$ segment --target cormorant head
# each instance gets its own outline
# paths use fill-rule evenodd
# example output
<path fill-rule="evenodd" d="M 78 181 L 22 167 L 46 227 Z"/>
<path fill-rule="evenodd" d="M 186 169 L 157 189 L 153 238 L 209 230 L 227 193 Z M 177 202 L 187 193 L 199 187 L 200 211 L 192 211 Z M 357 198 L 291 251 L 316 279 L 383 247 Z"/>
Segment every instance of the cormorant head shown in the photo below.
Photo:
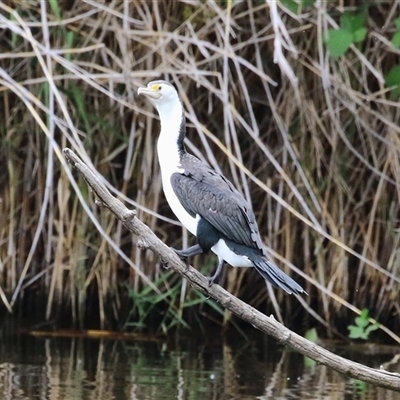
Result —
<path fill-rule="evenodd" d="M 173 85 L 165 81 L 161 80 L 157 80 L 148 83 L 147 87 L 142 87 L 138 88 L 138 93 L 146 96 L 156 107 L 165 105 L 170 104 L 174 104 L 177 100 L 179 101 L 178 95 L 176 90 Z"/>

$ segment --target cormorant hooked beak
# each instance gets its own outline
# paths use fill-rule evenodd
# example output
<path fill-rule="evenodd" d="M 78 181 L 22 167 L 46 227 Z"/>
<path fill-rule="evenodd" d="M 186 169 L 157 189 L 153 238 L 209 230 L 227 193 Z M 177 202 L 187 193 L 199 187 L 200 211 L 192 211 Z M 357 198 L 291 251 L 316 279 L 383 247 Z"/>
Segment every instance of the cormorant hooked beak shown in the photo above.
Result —
<path fill-rule="evenodd" d="M 162 97 L 161 88 L 162 87 L 158 84 L 151 84 L 150 86 L 144 87 L 140 87 L 137 92 L 139 95 L 141 94 L 146 96 L 152 99 L 158 100 L 159 99 Z"/>

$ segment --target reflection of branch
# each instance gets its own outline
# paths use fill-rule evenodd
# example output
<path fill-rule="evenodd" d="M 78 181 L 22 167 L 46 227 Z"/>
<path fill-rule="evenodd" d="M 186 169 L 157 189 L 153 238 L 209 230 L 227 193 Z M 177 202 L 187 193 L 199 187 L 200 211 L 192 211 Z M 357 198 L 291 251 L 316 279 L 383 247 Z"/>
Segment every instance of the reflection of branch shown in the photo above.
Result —
<path fill-rule="evenodd" d="M 207 278 L 191 267 L 187 268 L 177 255 L 159 239 L 155 235 L 147 226 L 135 217 L 135 212 L 127 209 L 121 201 L 113 197 L 93 171 L 84 163 L 70 149 L 64 148 L 64 153 L 69 163 L 81 173 L 100 201 L 123 223 L 126 228 L 137 236 L 139 246 L 151 250 L 165 263 L 176 272 L 188 280 L 193 287 L 203 293 L 206 297 L 211 298 L 240 318 L 244 320 L 263 332 L 273 337 L 281 343 L 318 362 L 348 376 L 390 389 L 400 391 L 400 375 L 364 366 L 336 355 L 294 333 L 275 320 L 273 316 L 268 317 L 237 298 L 216 284 L 209 286 Z"/>

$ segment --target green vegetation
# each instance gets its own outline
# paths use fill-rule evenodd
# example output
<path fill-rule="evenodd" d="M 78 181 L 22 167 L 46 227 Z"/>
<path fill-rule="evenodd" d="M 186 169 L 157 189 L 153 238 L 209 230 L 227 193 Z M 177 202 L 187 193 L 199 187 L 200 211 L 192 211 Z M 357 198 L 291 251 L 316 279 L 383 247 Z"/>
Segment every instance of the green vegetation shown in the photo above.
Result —
<path fill-rule="evenodd" d="M 395 25 L 396 29 L 395 33 L 393 35 L 391 42 L 396 48 L 400 48 L 400 18 L 397 18 L 395 21 Z"/>
<path fill-rule="evenodd" d="M 183 316 L 185 310 L 199 305 L 203 306 L 207 301 L 204 295 L 198 291 L 193 291 L 190 296 L 181 298 L 183 289 L 182 280 L 177 280 L 171 287 L 172 272 L 165 272 L 153 283 L 162 289 L 157 293 L 152 287 L 145 287 L 140 291 L 135 290 L 132 286 L 127 286 L 128 295 L 133 305 L 125 323 L 124 329 L 139 331 L 146 331 L 152 326 L 157 326 L 156 331 L 166 333 L 173 327 L 191 328 L 185 320 Z M 209 302 L 210 306 L 220 315 L 224 314 L 223 310 L 213 302 Z M 203 321 L 196 317 L 196 326 L 203 327 Z"/>
<path fill-rule="evenodd" d="M 358 317 L 355 318 L 355 325 L 349 325 L 348 330 L 350 331 L 349 338 L 354 339 L 359 339 L 368 340 L 371 333 L 376 330 L 381 326 L 377 323 L 370 324 L 369 320 L 370 318 L 368 309 L 363 309 Z"/>
<path fill-rule="evenodd" d="M 311 0 L 283 0 L 280 2 L 292 12 L 296 14 L 299 14 L 304 11 L 305 7 L 311 7 L 315 1 Z"/>
<path fill-rule="evenodd" d="M 391 92 L 391 98 L 395 100 L 400 96 L 400 66 L 395 66 L 390 69 L 390 70 L 385 77 L 385 82 L 388 87 L 393 87 L 392 91 Z"/>
<path fill-rule="evenodd" d="M 317 343 L 318 339 L 319 339 L 318 336 L 317 330 L 314 328 L 307 330 L 304 337 L 313 343 Z M 318 364 L 314 360 L 309 358 L 310 357 L 304 357 L 304 365 L 311 369 L 316 368 L 314 367 Z"/>
<path fill-rule="evenodd" d="M 367 18 L 366 12 L 355 13 L 351 12 L 344 12 L 340 18 L 340 25 L 339 29 L 329 29 L 328 32 L 327 47 L 332 57 L 338 57 L 344 55 L 353 43 L 356 44 L 364 41 L 367 34 L 367 29 L 365 25 Z"/>
<path fill-rule="evenodd" d="M 338 328 L 349 310 L 368 308 L 386 334 L 399 341 L 400 320 L 392 317 L 398 312 L 400 276 L 399 240 L 400 130 L 397 122 L 400 79 L 398 56 L 400 24 L 393 2 L 368 2 L 367 7 L 359 7 L 357 2 L 318 2 L 300 1 L 264 2 L 108 2 L 104 4 L 77 2 L 34 2 L 16 1 L 0 2 L 2 49 L 0 61 L 0 161 L 3 168 L 0 177 L 0 301 L 3 313 L 24 307 L 24 300 L 37 293 L 47 295 L 47 305 L 32 313 L 40 320 L 59 321 L 68 315 L 75 326 L 88 327 L 87 315 L 94 317 L 99 327 L 123 326 L 128 330 L 144 330 L 156 320 L 160 331 L 212 321 L 223 326 L 231 323 L 230 315 L 186 286 L 178 277 L 167 272 L 154 254 L 136 247 L 133 239 L 109 211 L 98 205 L 84 182 L 67 166 L 60 150 L 67 145 L 89 161 L 109 183 L 115 193 L 168 245 L 180 248 L 185 243 L 193 244 L 171 214 L 160 187 L 160 173 L 155 155 L 159 123 L 149 103 L 135 95 L 138 87 L 157 77 L 168 79 L 180 90 L 188 115 L 188 148 L 225 173 L 244 194 L 251 197 L 263 240 L 275 261 L 304 286 L 311 296 L 299 300 L 280 291 L 269 291 L 255 271 L 227 267 L 220 283 L 230 292 L 285 323 L 304 331 L 317 319 L 319 335 L 347 334 L 346 328 L 353 316 Z M 192 260 L 196 269 L 216 264 L 215 256 L 203 256 Z"/>
<path fill-rule="evenodd" d="M 318 340 L 318 334 L 316 328 L 312 328 L 312 329 L 307 330 L 305 335 L 304 337 L 308 340 L 314 343 L 316 343 Z"/>

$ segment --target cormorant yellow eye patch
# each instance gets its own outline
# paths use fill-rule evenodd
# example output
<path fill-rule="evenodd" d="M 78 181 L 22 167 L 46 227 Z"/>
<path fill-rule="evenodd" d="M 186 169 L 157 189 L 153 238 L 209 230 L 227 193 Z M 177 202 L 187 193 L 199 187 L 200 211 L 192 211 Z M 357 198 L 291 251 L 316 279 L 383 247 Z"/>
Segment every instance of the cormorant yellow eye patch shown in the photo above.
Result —
<path fill-rule="evenodd" d="M 138 92 L 139 96 L 141 94 L 146 96 L 150 98 L 151 99 L 157 100 L 161 99 L 162 95 L 162 92 L 161 92 L 163 85 L 162 83 L 152 82 L 151 82 L 145 87 L 140 87 L 138 88 Z"/>

